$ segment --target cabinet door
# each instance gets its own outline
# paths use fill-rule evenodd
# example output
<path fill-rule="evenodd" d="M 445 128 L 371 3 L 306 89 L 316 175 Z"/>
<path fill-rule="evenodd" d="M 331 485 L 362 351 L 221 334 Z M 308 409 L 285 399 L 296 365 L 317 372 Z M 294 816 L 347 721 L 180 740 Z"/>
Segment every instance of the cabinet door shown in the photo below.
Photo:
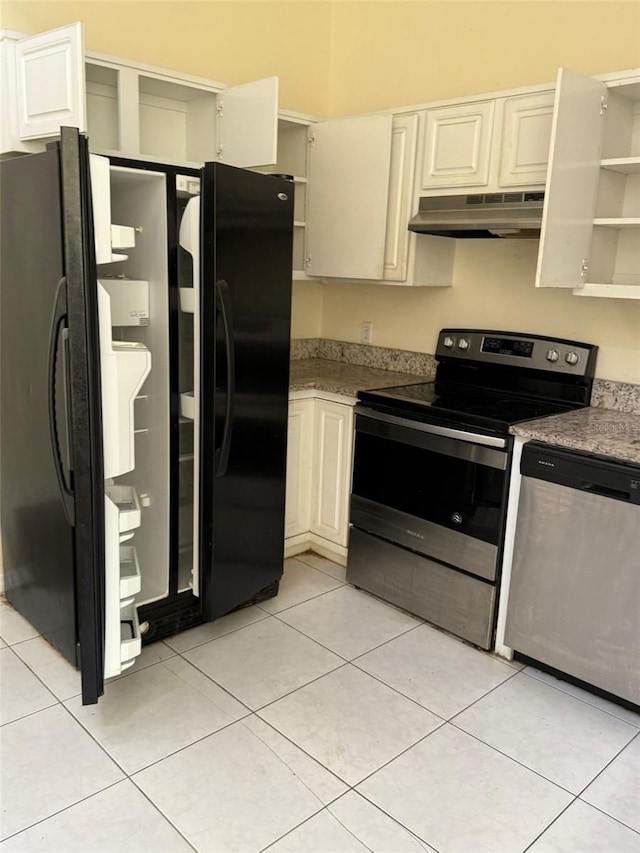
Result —
<path fill-rule="evenodd" d="M 272 77 L 226 89 L 218 96 L 217 109 L 218 113 L 217 126 L 217 157 L 220 162 L 239 167 L 255 167 L 275 164 L 277 160 L 278 98 L 278 77 Z"/>
<path fill-rule="evenodd" d="M 313 126 L 309 163 L 307 222 L 307 272 L 312 276 L 379 280 L 383 278 L 389 181 L 392 119 L 388 114 L 320 123 Z"/>
<path fill-rule="evenodd" d="M 554 91 L 505 99 L 499 174 L 499 187 L 543 185 L 546 178 L 554 99 Z"/>
<path fill-rule="evenodd" d="M 76 23 L 20 40 L 15 48 L 17 103 L 17 132 L 20 139 L 27 140 L 57 135 L 62 125 L 76 127 L 81 131 L 86 131 L 84 57 L 82 23 Z"/>
<path fill-rule="evenodd" d="M 314 440 L 315 449 L 312 476 L 313 489 L 311 515 L 311 531 L 316 534 L 342 546 L 347 546 L 352 443 L 353 409 L 350 405 L 317 400 L 315 409 Z"/>
<path fill-rule="evenodd" d="M 536 286 L 576 288 L 583 283 L 583 267 L 587 263 L 592 231 L 599 175 L 604 123 L 602 104 L 606 91 L 605 84 L 588 77 L 560 68 L 557 84 L 553 118 L 548 172 L 536 278 Z"/>
<path fill-rule="evenodd" d="M 488 185 L 494 106 L 493 100 L 436 109 L 427 111 L 421 185 L 423 189 L 432 189 L 483 186 Z"/>
<path fill-rule="evenodd" d="M 413 190 L 418 121 L 418 114 L 393 118 L 392 128 L 389 184 L 387 210 L 386 235 L 384 254 L 384 279 L 395 281 L 405 281 L 407 277 L 407 263 L 411 233 L 408 231 L 407 224 L 410 218 Z"/>
<path fill-rule="evenodd" d="M 289 405 L 287 451 L 285 533 L 285 539 L 310 531 L 311 476 L 313 445 L 313 421 L 314 399 L 291 401 Z"/>

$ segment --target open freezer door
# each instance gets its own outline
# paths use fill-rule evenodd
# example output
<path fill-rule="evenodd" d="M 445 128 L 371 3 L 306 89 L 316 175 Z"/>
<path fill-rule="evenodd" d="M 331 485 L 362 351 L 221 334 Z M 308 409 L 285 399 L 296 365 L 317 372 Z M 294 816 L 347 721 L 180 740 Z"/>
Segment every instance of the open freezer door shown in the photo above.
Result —
<path fill-rule="evenodd" d="M 217 152 L 218 160 L 226 164 L 245 168 L 272 165 L 277 162 L 278 98 L 278 77 L 271 77 L 238 86 L 225 89 L 218 97 L 217 137 L 218 141 Z"/>
<path fill-rule="evenodd" d="M 2 536 L 4 556 L 5 593 L 8 600 L 54 646 L 81 670 L 83 703 L 96 703 L 104 688 L 103 616 L 104 612 L 104 488 L 98 317 L 87 142 L 75 128 L 62 128 L 61 144 L 36 155 L 1 162 L 1 342 L 1 409 L 0 440 Z"/>

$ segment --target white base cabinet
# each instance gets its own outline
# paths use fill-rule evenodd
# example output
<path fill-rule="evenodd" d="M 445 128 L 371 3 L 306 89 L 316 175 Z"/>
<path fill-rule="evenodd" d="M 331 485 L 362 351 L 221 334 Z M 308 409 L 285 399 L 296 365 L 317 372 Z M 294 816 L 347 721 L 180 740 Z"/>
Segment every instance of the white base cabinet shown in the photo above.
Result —
<path fill-rule="evenodd" d="M 303 552 L 310 548 L 342 564 L 346 564 L 353 439 L 353 407 L 355 400 L 330 394 L 318 396 L 318 392 L 298 392 L 290 397 L 285 528 L 285 558 Z"/>

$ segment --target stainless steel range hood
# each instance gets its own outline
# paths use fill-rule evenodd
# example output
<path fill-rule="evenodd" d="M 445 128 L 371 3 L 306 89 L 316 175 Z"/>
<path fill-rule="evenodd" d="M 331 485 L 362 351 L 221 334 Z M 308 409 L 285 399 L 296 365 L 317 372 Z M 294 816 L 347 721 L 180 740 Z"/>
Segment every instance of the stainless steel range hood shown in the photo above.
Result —
<path fill-rule="evenodd" d="M 509 192 L 433 197 L 421 197 L 419 205 L 419 211 L 411 220 L 408 227 L 415 232 L 434 235 L 463 238 L 504 237 L 539 237 L 544 199 L 544 192 Z"/>

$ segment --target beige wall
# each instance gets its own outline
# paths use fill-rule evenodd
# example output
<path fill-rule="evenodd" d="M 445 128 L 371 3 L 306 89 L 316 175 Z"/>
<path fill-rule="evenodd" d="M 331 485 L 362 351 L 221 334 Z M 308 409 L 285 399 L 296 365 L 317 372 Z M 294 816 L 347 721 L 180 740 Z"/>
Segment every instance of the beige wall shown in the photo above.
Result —
<path fill-rule="evenodd" d="M 570 292 L 535 288 L 533 284 L 538 244 L 537 240 L 463 240 L 458 243 L 452 288 L 405 288 L 380 285 L 324 284 L 323 317 L 323 336 L 358 342 L 362 319 L 373 322 L 373 344 L 433 353 L 438 331 L 445 326 L 453 326 L 527 332 L 576 339 L 599 345 L 597 372 L 599 377 L 640 383 L 640 304 L 624 300 L 581 298 L 573 296 Z"/>
<path fill-rule="evenodd" d="M 293 292 L 291 326 L 291 338 L 313 338 L 322 336 L 323 306 L 323 285 L 319 283 L 293 281 Z"/>
<path fill-rule="evenodd" d="M 433 0 L 374 2 L 335 2 L 331 65 L 330 115 L 342 115 L 554 81 L 560 65 L 591 75 L 640 65 L 640 3 L 614 0 Z"/>
<path fill-rule="evenodd" d="M 231 85 L 273 75 L 280 77 L 280 103 L 283 108 L 320 115 L 328 113 L 331 4 L 324 2 L 247 2 L 208 0 L 174 0 L 167 2 L 128 0 L 95 0 L 60 2 L 53 0 L 3 0 L 0 5 L 2 27 L 34 33 L 78 20 L 84 22 L 85 48 L 209 78 Z"/>

